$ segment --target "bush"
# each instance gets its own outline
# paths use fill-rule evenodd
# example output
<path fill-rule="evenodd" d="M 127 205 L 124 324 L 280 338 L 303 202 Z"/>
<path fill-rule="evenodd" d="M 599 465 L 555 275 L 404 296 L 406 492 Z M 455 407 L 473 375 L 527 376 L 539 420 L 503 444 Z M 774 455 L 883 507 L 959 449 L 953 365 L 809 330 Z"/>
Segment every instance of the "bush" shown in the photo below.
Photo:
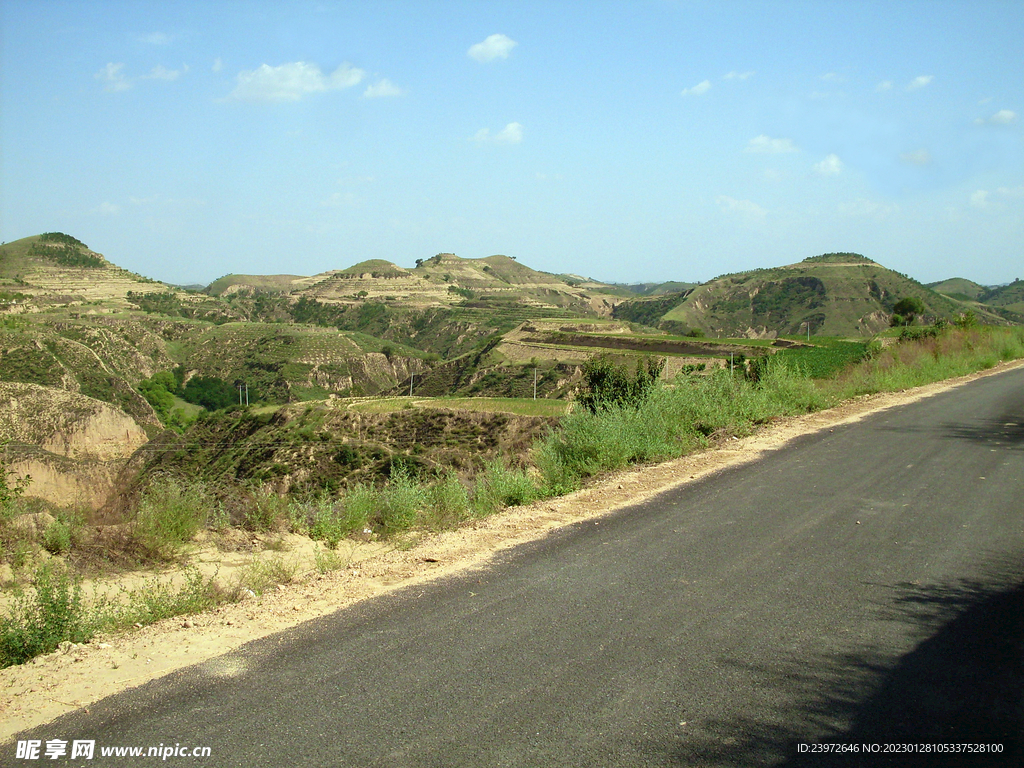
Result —
<path fill-rule="evenodd" d="M 472 501 L 473 514 L 480 517 L 492 514 L 508 506 L 516 506 L 526 504 L 541 496 L 536 484 L 525 470 L 509 467 L 503 459 L 497 458 L 486 463 L 484 472 L 477 479 Z"/>
<path fill-rule="evenodd" d="M 632 376 L 624 365 L 616 366 L 608 355 L 599 355 L 585 362 L 583 369 L 583 388 L 577 399 L 584 408 L 593 412 L 599 409 L 614 406 L 638 407 L 653 391 L 664 365 L 663 359 L 649 357 L 637 360 L 635 372 Z"/>
<path fill-rule="evenodd" d="M 331 549 L 336 549 L 342 539 L 356 532 L 360 532 L 366 527 L 369 511 L 375 504 L 365 497 L 367 488 L 358 486 L 349 492 L 346 498 L 334 500 L 324 493 L 312 505 L 312 521 L 310 525 L 309 534 L 312 539 L 322 541 Z"/>
<path fill-rule="evenodd" d="M 414 480 L 404 466 L 399 466 L 392 471 L 391 478 L 378 494 L 378 507 L 370 517 L 370 522 L 381 534 L 383 538 L 388 538 L 409 529 L 416 521 L 418 513 L 425 504 L 426 496 L 424 489 Z"/>
<path fill-rule="evenodd" d="M 261 486 L 253 490 L 250 502 L 244 512 L 244 526 L 248 529 L 255 532 L 267 532 L 275 528 L 279 519 L 288 513 L 288 500 L 278 496 L 269 486 Z"/>
<path fill-rule="evenodd" d="M 86 642 L 93 632 L 87 621 L 81 594 L 81 583 L 62 562 L 53 560 L 45 563 L 35 571 L 33 592 L 17 594 L 7 614 L 0 619 L 0 668 L 22 663 L 38 655 L 51 652 L 63 641 Z"/>
<path fill-rule="evenodd" d="M 468 491 L 455 473 L 449 470 L 438 479 L 427 491 L 427 503 L 420 516 L 419 523 L 429 530 L 438 531 L 454 528 L 469 517 L 470 503 Z"/>
<path fill-rule="evenodd" d="M 197 482 L 187 486 L 174 478 L 164 478 L 153 482 L 142 496 L 134 523 L 135 536 L 151 555 L 171 560 L 178 555 L 184 545 L 190 541 L 203 526 L 213 511 L 213 504 L 204 484 Z"/>

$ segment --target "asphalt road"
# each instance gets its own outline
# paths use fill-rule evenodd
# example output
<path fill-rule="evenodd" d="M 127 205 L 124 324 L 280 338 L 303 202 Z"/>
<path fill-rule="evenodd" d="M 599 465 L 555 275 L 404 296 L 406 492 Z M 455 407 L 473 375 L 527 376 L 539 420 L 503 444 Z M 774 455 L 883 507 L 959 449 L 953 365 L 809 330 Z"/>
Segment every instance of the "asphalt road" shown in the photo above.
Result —
<path fill-rule="evenodd" d="M 251 644 L 222 658 L 174 674 L 17 737 L 96 740 L 95 759 L 70 761 L 73 765 L 358 766 L 727 766 L 1024 765 L 1024 370 L 1018 369 L 797 441 L 756 463 L 725 471 L 597 521 L 581 523 L 501 554 L 488 568 L 404 590 Z M 211 757 L 158 760 L 100 757 L 99 746 L 176 744 L 211 747 Z M 1003 744 L 998 754 L 866 753 L 862 746 L 955 744 Z M 808 744 L 858 745 L 859 753 L 829 754 L 800 751 Z M 58 760 L 12 760 L 8 746 L 0 764 L 65 764 Z"/>

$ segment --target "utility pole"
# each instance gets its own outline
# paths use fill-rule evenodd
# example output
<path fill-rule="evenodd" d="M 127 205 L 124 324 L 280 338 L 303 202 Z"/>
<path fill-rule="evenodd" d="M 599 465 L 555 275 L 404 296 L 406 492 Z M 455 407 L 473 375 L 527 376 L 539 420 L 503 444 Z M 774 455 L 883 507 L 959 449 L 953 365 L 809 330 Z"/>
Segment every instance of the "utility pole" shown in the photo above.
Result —
<path fill-rule="evenodd" d="M 409 396 L 411 397 L 413 394 L 413 392 L 414 372 L 411 372 L 410 377 L 410 385 Z"/>
<path fill-rule="evenodd" d="M 245 386 L 245 404 L 247 408 L 249 405 L 249 398 L 248 385 L 246 381 Z"/>
<path fill-rule="evenodd" d="M 533 394 L 533 399 L 536 400 L 537 398 L 537 373 L 538 369 L 535 367 L 534 385 Z"/>
<path fill-rule="evenodd" d="M 241 382 L 238 386 L 239 396 L 239 404 L 241 407 L 242 403 L 242 385 Z"/>

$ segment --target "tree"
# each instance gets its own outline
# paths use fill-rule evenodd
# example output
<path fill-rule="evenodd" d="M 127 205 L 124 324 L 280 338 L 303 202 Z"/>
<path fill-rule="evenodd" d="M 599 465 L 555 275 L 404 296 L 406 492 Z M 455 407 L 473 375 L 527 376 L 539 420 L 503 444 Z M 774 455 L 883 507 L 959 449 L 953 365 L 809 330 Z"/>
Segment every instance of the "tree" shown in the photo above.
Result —
<path fill-rule="evenodd" d="M 593 412 L 612 406 L 637 408 L 649 397 L 661 373 L 665 361 L 659 358 L 649 357 L 637 360 L 635 372 L 632 376 L 625 365 L 615 365 L 609 355 L 599 355 L 585 362 L 583 367 L 584 385 L 578 399 L 582 406 Z"/>
<path fill-rule="evenodd" d="M 915 316 L 923 314 L 927 310 L 922 300 L 917 297 L 906 297 L 897 302 L 894 308 L 893 325 L 906 324 L 912 324 Z M 901 322 L 896 322 L 898 317 Z"/>

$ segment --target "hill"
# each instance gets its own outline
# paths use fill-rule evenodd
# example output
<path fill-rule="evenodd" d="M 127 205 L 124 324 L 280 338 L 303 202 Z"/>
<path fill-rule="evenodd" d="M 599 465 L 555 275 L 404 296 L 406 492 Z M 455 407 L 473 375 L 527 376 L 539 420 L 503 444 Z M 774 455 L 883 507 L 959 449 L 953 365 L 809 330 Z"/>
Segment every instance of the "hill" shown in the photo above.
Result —
<path fill-rule="evenodd" d="M 365 261 L 343 270 L 333 270 L 313 277 L 296 286 L 295 296 L 330 304 L 354 304 L 362 302 L 379 302 L 405 308 L 506 305 L 513 303 L 521 307 L 564 309 L 587 313 L 609 314 L 619 292 L 611 286 L 595 283 L 581 283 L 561 276 L 534 270 L 507 256 L 496 255 L 478 259 L 462 258 L 450 253 L 442 253 L 425 260 L 418 260 L 414 269 L 406 269 L 382 260 Z"/>
<path fill-rule="evenodd" d="M 202 290 L 209 295 L 218 296 L 240 292 L 246 292 L 265 291 L 275 293 L 288 293 L 295 289 L 298 283 L 306 278 L 295 275 L 255 275 L 229 274 L 212 282 Z"/>
<path fill-rule="evenodd" d="M 685 292 L 652 299 L 639 299 L 616 307 L 614 316 L 684 333 L 691 330 L 714 336 L 769 337 L 807 333 L 830 336 L 865 335 L 878 332 L 888 327 L 894 306 L 900 299 L 911 297 L 920 299 L 925 307 L 924 317 L 950 319 L 970 308 L 989 322 L 1005 322 L 998 315 L 975 305 L 968 305 L 937 293 L 907 276 L 893 271 L 861 255 L 840 253 L 811 257 L 796 264 L 722 276 Z"/>
<path fill-rule="evenodd" d="M 1024 281 L 1018 278 L 1012 283 L 987 290 L 977 300 L 989 306 L 1005 309 L 1018 314 L 1024 314 Z"/>
<path fill-rule="evenodd" d="M 945 280 L 927 284 L 927 287 L 941 294 L 954 298 L 962 300 L 976 300 L 989 290 L 987 287 L 963 278 L 953 278 Z"/>
<path fill-rule="evenodd" d="M 89 305 L 111 309 L 125 308 L 129 303 L 127 297 L 130 292 L 161 290 L 174 293 L 175 289 L 116 266 L 75 238 L 62 233 L 44 233 L 0 245 L 0 300 L 7 306 L 29 303 L 35 306 L 68 305 Z"/>

